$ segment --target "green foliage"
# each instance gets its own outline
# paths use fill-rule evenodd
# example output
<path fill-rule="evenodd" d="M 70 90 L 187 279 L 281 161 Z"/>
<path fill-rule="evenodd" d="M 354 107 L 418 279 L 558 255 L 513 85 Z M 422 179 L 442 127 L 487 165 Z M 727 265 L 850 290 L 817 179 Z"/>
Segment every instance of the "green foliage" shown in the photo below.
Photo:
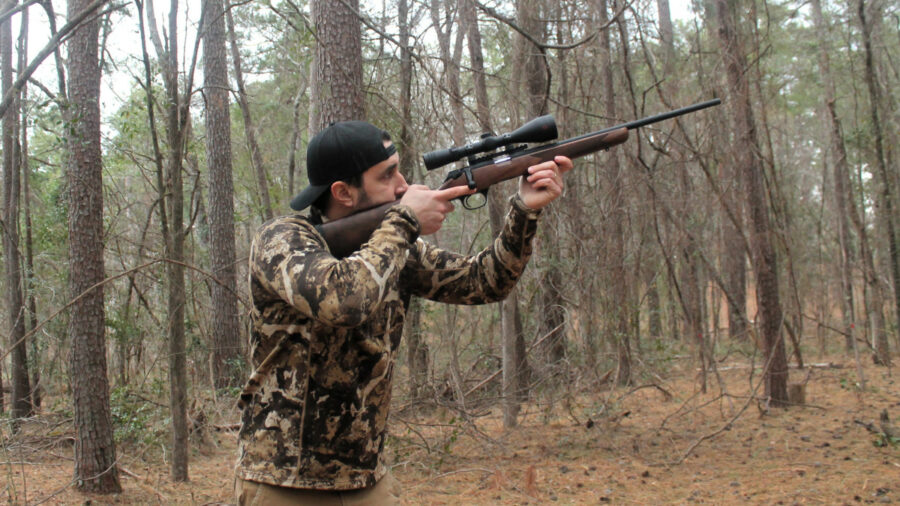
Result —
<path fill-rule="evenodd" d="M 459 420 L 455 417 L 452 417 L 448 422 L 448 426 L 450 427 L 450 431 L 449 435 L 446 435 L 441 445 L 441 453 L 435 467 L 439 470 L 444 462 L 445 458 L 451 455 L 454 444 L 457 442 L 462 431 L 461 424 L 465 422 L 463 420 Z"/>
<path fill-rule="evenodd" d="M 852 391 L 861 391 L 861 385 L 855 378 L 846 376 L 841 376 L 839 383 L 841 389 Z"/>
<path fill-rule="evenodd" d="M 161 427 L 160 421 L 167 409 L 132 392 L 128 386 L 120 386 L 112 389 L 110 396 L 110 406 L 114 430 L 115 439 L 117 443 L 130 443 L 146 445 L 157 445 L 165 432 L 157 427 Z"/>
<path fill-rule="evenodd" d="M 131 315 L 125 315 L 122 307 L 107 308 L 106 315 L 106 325 L 109 330 L 108 337 L 113 341 L 118 343 L 127 344 L 131 342 L 140 336 L 141 330 L 138 325 L 139 321 Z"/>
<path fill-rule="evenodd" d="M 889 436 L 883 433 L 877 436 L 873 441 L 873 445 L 878 448 L 882 448 L 889 447 L 895 448 L 900 447 L 900 437 L 893 436 Z"/>

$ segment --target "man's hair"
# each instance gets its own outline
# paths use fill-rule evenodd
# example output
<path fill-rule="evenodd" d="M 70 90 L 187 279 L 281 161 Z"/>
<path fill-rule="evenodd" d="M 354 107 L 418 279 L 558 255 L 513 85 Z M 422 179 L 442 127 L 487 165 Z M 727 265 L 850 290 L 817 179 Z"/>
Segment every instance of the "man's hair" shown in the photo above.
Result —
<path fill-rule="evenodd" d="M 315 213 L 324 216 L 327 207 L 331 197 L 331 192 L 330 189 L 322 193 L 310 206 Z M 360 173 L 345 179 L 339 180 L 355 188 L 361 188 L 363 185 L 363 173 Z M 385 131 L 382 131 L 382 142 L 391 141 L 391 137 L 389 133 Z"/>

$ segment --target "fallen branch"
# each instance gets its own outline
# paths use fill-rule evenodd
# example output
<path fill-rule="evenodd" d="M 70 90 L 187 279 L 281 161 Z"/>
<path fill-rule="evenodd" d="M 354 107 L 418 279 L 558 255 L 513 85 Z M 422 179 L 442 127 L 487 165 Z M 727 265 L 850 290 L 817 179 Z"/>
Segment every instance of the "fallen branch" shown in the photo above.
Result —
<path fill-rule="evenodd" d="M 502 367 L 474 386 L 463 395 L 466 397 L 483 387 L 502 373 Z M 533 349 L 551 336 L 565 324 L 562 323 L 532 343 L 527 349 L 525 354 L 527 358 Z"/>
<path fill-rule="evenodd" d="M 863 427 L 870 432 L 877 435 L 882 435 L 881 430 L 876 427 L 873 423 L 865 422 L 858 419 L 854 419 L 854 423 L 855 423 Z"/>
<path fill-rule="evenodd" d="M 735 415 L 717 430 L 709 434 L 704 435 L 692 443 L 678 460 L 666 465 L 680 465 L 690 456 L 697 447 L 705 441 L 712 439 L 722 433 L 731 429 L 735 421 L 742 416 L 756 397 L 757 393 L 765 380 L 765 374 L 763 374 L 753 388 L 747 401 L 738 411 Z M 763 369 L 765 372 L 770 366 L 774 353 L 768 360 Z"/>
<path fill-rule="evenodd" d="M 803 369 L 842 369 L 844 368 L 843 364 L 838 364 L 831 362 L 826 363 L 805 364 Z M 735 370 L 742 370 L 752 368 L 751 364 L 734 364 L 723 366 L 716 368 L 720 371 Z M 789 365 L 789 369 L 798 369 L 797 365 Z M 695 369 L 699 371 L 700 367 Z"/>
<path fill-rule="evenodd" d="M 660 391 L 663 395 L 665 401 L 670 401 L 674 396 L 668 391 L 659 385 L 654 383 L 650 383 L 635 387 L 630 390 L 618 398 L 616 402 L 620 401 L 624 398 L 642 389 L 649 388 L 655 388 Z"/>
<path fill-rule="evenodd" d="M 139 480 L 144 480 L 141 477 L 124 467 L 124 466 L 121 465 L 118 467 L 119 471 L 128 476 Z"/>

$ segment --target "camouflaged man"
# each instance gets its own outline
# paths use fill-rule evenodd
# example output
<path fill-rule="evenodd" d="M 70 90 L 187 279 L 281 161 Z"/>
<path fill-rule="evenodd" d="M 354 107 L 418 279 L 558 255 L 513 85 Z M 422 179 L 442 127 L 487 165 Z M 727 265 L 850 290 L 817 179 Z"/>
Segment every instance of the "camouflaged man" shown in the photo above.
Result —
<path fill-rule="evenodd" d="M 251 356 L 255 369 L 240 398 L 242 413 L 235 491 L 239 504 L 399 504 L 399 487 L 383 457 L 395 362 L 406 311 L 412 296 L 456 304 L 478 304 L 502 300 L 512 289 L 528 261 L 539 211 L 562 193 L 562 173 L 572 168 L 572 161 L 562 156 L 530 168 L 511 204 L 503 230 L 490 247 L 471 257 L 444 251 L 419 238 L 436 232 L 453 206 L 450 201 L 472 192 L 466 186 L 436 191 L 420 185 L 408 185 L 398 169 L 399 158 L 388 134 L 368 123 L 353 121 L 332 124 L 310 140 L 306 162 L 311 185 L 293 199 L 290 206 L 297 211 L 313 206 L 309 217 L 297 214 L 280 217 L 265 223 L 254 238 L 250 253 L 249 278 L 252 301 Z M 335 258 L 314 225 L 399 199 L 367 243 L 347 258 Z"/>

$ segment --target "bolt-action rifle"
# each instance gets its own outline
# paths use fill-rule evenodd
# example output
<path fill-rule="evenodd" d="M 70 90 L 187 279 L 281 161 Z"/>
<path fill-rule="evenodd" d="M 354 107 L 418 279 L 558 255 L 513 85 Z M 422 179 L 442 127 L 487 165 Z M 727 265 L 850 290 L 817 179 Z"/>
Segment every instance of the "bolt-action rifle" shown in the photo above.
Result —
<path fill-rule="evenodd" d="M 429 152 L 422 157 L 427 169 L 432 170 L 467 157 L 468 166 L 450 171 L 439 189 L 444 189 L 464 185 L 479 191 L 462 198 L 465 209 L 475 209 L 485 205 L 487 190 L 494 184 L 524 175 L 529 167 L 551 160 L 560 155 L 574 159 L 621 144 L 628 139 L 630 130 L 720 104 L 721 99 L 714 99 L 682 108 L 611 127 L 584 135 L 557 142 L 529 148 L 526 143 L 547 142 L 556 139 L 558 135 L 555 119 L 550 115 L 538 117 L 512 132 L 496 136 L 486 133 L 479 141 L 463 146 Z M 394 201 L 317 226 L 335 257 L 348 256 L 366 242 L 382 221 L 386 211 L 399 201 Z"/>

